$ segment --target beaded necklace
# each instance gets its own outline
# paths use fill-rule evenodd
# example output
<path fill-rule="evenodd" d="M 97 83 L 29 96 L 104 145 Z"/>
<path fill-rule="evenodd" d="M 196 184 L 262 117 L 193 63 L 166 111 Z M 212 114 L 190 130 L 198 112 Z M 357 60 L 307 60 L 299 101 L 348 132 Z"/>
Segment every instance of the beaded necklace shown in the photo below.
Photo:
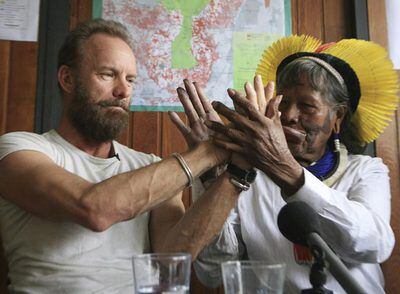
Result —
<path fill-rule="evenodd" d="M 322 181 L 327 178 L 336 170 L 339 156 L 337 156 L 336 152 L 332 151 L 328 146 L 327 150 L 323 156 L 316 162 L 307 167 L 306 168 L 306 169 L 319 179 Z"/>

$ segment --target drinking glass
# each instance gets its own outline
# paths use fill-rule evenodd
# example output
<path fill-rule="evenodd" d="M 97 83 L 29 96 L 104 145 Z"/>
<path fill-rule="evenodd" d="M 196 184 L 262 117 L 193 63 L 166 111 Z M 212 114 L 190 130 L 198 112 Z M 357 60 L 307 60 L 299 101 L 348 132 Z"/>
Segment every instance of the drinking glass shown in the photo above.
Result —
<path fill-rule="evenodd" d="M 225 294 L 264 294 L 269 293 L 279 294 L 283 292 L 283 288 L 285 275 L 285 264 L 276 264 L 272 265 L 262 261 L 228 261 L 221 264 L 223 281 L 225 292 Z"/>
<path fill-rule="evenodd" d="M 191 258 L 190 254 L 182 253 L 157 253 L 155 254 L 145 254 L 135 255 L 133 258 L 133 272 L 135 289 L 135 293 L 143 294 L 141 293 L 185 294 L 189 293 L 190 280 Z"/>

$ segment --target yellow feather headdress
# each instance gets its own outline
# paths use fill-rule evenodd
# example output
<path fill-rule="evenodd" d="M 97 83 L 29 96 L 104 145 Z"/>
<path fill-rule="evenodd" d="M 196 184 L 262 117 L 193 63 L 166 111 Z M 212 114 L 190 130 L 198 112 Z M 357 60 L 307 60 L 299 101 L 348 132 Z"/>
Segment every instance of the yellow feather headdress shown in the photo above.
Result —
<path fill-rule="evenodd" d="M 292 60 L 305 56 L 324 57 L 328 56 L 328 63 L 338 70 L 338 65 L 329 59 L 330 55 L 347 65 L 347 71 L 354 71 L 356 83 L 351 82 L 349 87 L 348 80 L 351 75 L 347 75 L 344 69 L 340 68 L 339 72 L 346 83 L 350 95 L 360 97 L 349 97 L 356 101 L 350 126 L 355 129 L 359 140 L 366 143 L 372 142 L 381 134 L 390 121 L 398 105 L 399 100 L 398 95 L 399 88 L 398 77 L 385 49 L 379 45 L 369 41 L 353 39 L 345 39 L 335 43 L 320 46 L 322 42 L 308 35 L 286 37 L 277 41 L 265 50 L 257 69 L 256 73 L 261 75 L 264 83 L 271 81 L 275 81 L 278 68 L 286 59 Z"/>

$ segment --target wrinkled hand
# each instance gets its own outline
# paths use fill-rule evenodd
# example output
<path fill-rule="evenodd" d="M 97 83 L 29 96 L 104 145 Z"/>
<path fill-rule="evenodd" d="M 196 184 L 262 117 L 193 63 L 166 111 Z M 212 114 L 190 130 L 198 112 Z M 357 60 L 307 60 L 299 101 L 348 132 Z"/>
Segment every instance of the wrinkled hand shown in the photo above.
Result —
<path fill-rule="evenodd" d="M 266 113 L 267 106 L 270 101 L 273 97 L 274 93 L 274 82 L 268 82 L 265 88 L 263 85 L 262 79 L 260 75 L 255 75 L 253 83 L 254 87 L 248 82 L 245 83 L 244 88 L 247 100 L 262 114 Z M 253 166 L 245 160 L 242 154 L 234 152 L 232 155 L 231 161 L 242 168 L 248 169 Z M 240 105 L 234 101 L 235 110 L 246 117 L 247 117 L 246 111 L 240 107 Z M 232 125 L 229 123 L 228 127 Z"/>
<path fill-rule="evenodd" d="M 263 106 L 259 106 L 255 105 L 254 100 L 247 99 L 235 90 L 229 89 L 228 93 L 234 102 L 244 113 L 244 114 L 238 112 L 230 109 L 220 102 L 213 102 L 213 106 L 217 112 L 227 118 L 231 123 L 229 127 L 215 122 L 211 122 L 207 124 L 212 130 L 229 138 L 229 141 L 218 139 L 214 140 L 216 144 L 224 148 L 242 155 L 252 164 L 266 173 L 282 188 L 289 183 L 288 193 L 298 188 L 299 180 L 303 175 L 301 166 L 296 161 L 291 154 L 286 141 L 280 119 L 280 113 L 278 109 L 282 96 L 278 96 L 270 99 L 264 111 Z M 291 176 L 293 176 L 294 181 L 292 181 Z M 297 187 L 289 186 L 292 184 Z"/>
<path fill-rule="evenodd" d="M 281 99 L 281 95 L 271 99 L 266 110 L 268 116 L 262 114 L 250 100 L 248 100 L 235 90 L 229 89 L 228 93 L 232 99 L 247 115 L 242 114 L 230 109 L 220 102 L 213 102 L 216 111 L 227 118 L 232 123 L 228 126 L 212 122 L 207 124 L 212 130 L 229 138 L 230 141 L 216 139 L 216 143 L 222 147 L 232 151 L 240 153 L 258 167 L 269 166 L 269 160 L 274 159 L 278 161 L 290 152 L 287 145 L 280 120 L 278 108 Z"/>
<path fill-rule="evenodd" d="M 170 119 L 180 131 L 184 137 L 190 149 L 193 148 L 200 142 L 209 140 L 212 131 L 207 128 L 204 121 L 212 121 L 222 123 L 222 121 L 217 112 L 216 112 L 198 84 L 185 79 L 184 84 L 185 89 L 179 87 L 177 90 L 178 96 L 184 108 L 184 110 L 188 119 L 189 126 L 187 126 L 175 112 L 169 112 Z"/>

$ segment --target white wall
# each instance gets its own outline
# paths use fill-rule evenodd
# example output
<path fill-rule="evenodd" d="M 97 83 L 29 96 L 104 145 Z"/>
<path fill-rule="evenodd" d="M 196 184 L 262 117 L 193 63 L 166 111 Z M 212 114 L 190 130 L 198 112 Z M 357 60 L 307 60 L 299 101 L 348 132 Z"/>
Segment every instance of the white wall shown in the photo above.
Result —
<path fill-rule="evenodd" d="M 386 0 L 387 25 L 388 31 L 388 44 L 390 56 L 393 62 L 396 69 L 400 69 L 400 0 Z"/>

